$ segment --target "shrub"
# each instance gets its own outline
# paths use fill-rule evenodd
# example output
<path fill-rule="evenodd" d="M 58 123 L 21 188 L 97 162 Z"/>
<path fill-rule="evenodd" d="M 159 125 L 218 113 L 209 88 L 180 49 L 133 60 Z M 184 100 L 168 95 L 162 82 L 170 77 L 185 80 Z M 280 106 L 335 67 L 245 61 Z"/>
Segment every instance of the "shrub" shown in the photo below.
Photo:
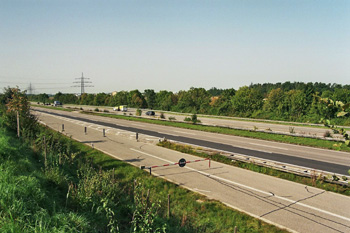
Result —
<path fill-rule="evenodd" d="M 141 109 L 137 109 L 136 112 L 136 116 L 141 116 L 142 114 L 142 110 Z"/>
<path fill-rule="evenodd" d="M 160 118 L 162 119 L 165 119 L 165 116 L 163 112 L 160 114 Z"/>
<path fill-rule="evenodd" d="M 170 121 L 175 120 L 177 119 L 174 117 L 170 117 L 168 118 Z"/>
<path fill-rule="evenodd" d="M 94 111 L 99 112 L 99 109 L 97 108 L 95 108 Z"/>
<path fill-rule="evenodd" d="M 330 130 L 329 132 L 328 130 L 324 132 L 323 136 L 324 138 L 329 137 L 331 137 L 332 136 Z"/>
<path fill-rule="evenodd" d="M 189 122 L 187 121 L 191 121 L 191 118 L 190 117 L 186 117 L 185 119 L 184 117 L 184 121 Z"/>
<path fill-rule="evenodd" d="M 292 134 L 296 133 L 295 132 L 295 128 L 293 127 L 289 127 L 289 132 Z"/>

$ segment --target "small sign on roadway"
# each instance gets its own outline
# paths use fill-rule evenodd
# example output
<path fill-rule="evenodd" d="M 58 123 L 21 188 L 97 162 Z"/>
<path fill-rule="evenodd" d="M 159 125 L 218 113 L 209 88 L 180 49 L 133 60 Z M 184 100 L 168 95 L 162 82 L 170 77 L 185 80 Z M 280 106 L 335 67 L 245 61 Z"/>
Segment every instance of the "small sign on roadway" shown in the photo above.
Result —
<path fill-rule="evenodd" d="M 183 158 L 181 158 L 178 163 L 179 165 L 179 167 L 184 167 L 186 164 L 186 160 Z"/>

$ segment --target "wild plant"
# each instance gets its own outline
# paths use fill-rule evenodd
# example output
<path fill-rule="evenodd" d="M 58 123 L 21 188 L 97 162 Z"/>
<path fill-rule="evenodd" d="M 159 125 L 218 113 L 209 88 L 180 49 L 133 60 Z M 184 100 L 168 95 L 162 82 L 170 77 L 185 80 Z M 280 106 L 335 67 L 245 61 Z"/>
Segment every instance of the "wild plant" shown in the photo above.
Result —
<path fill-rule="evenodd" d="M 166 225 L 160 226 L 162 227 L 157 227 L 155 221 L 162 203 L 158 201 L 152 203 L 150 200 L 150 190 L 148 189 L 146 194 L 141 182 L 140 184 L 136 179 L 134 182 L 134 201 L 135 209 L 133 214 L 132 223 L 132 227 L 131 232 L 140 232 L 144 233 L 155 232 L 166 232 Z"/>

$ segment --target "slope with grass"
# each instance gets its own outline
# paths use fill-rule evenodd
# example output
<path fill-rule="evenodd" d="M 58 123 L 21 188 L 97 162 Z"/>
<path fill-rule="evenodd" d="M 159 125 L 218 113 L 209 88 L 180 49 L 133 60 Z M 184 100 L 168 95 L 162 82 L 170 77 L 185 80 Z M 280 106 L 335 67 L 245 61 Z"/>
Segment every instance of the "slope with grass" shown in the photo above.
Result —
<path fill-rule="evenodd" d="M 236 225 L 240 232 L 285 232 L 278 228 L 226 207 L 219 202 L 208 200 L 203 196 L 191 192 L 176 185 L 154 177 L 132 166 L 120 161 L 112 159 L 108 156 L 98 151 L 44 128 L 40 128 L 35 141 L 15 140 L 14 133 L 0 127 L 0 222 L 1 232 L 164 232 L 232 232 Z M 166 206 L 168 193 L 171 197 L 171 217 L 167 220 L 167 210 Z"/>

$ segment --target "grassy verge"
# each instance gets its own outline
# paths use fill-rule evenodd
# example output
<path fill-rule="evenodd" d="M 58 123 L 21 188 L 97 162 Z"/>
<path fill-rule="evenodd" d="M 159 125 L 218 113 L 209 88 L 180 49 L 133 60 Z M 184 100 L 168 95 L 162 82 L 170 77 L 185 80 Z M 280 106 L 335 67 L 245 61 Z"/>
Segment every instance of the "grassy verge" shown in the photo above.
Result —
<path fill-rule="evenodd" d="M 320 124 L 319 125 L 310 123 L 294 122 L 278 120 L 269 120 L 250 118 L 245 118 L 235 117 L 223 116 L 207 115 L 197 114 L 198 118 L 205 118 L 220 119 L 237 121 L 248 122 L 264 123 L 282 125 L 292 126 L 305 127 L 319 128 L 330 129 Z M 167 114 L 176 115 L 186 117 L 193 115 L 192 113 L 183 113 L 171 112 L 163 111 L 159 110 L 160 113 Z"/>
<path fill-rule="evenodd" d="M 215 154 L 211 155 L 202 151 L 198 151 L 196 148 L 192 147 L 169 142 L 170 141 L 164 141 L 157 144 L 163 147 L 185 153 L 194 155 L 205 158 L 210 158 L 215 161 L 238 167 L 257 172 L 276 177 L 307 185 L 316 187 L 325 190 L 334 192 L 345 195 L 350 196 L 350 187 L 348 186 L 345 187 L 341 185 L 333 184 L 325 182 L 322 177 L 316 177 L 313 179 L 286 172 L 280 171 L 272 168 L 260 166 L 250 163 L 246 163 L 239 161 L 235 161 L 225 156 L 219 154 Z"/>
<path fill-rule="evenodd" d="M 1 232 L 133 232 L 233 232 L 234 225 L 238 227 L 239 232 L 286 232 L 247 215 L 231 209 L 216 201 L 209 200 L 199 194 L 193 193 L 176 185 L 150 175 L 146 172 L 123 162 L 114 159 L 99 151 L 65 137 L 56 132 L 43 128 L 35 140 L 26 144 L 16 139 L 12 133 L 0 128 L 0 222 Z M 171 200 L 171 218 L 167 220 L 167 197 L 169 193 Z M 151 230 L 146 231 L 140 228 Z"/>
<path fill-rule="evenodd" d="M 43 105 L 31 104 L 31 106 L 43 108 L 50 109 L 65 111 L 71 112 L 76 110 L 68 108 L 61 107 L 47 106 Z"/>
<path fill-rule="evenodd" d="M 122 119 L 133 121 L 137 121 L 142 122 L 155 124 L 189 129 L 223 134 L 246 137 L 286 143 L 314 147 L 335 150 L 350 152 L 350 148 L 343 143 L 338 142 L 338 143 L 330 141 L 323 140 L 311 138 L 298 137 L 286 135 L 271 134 L 267 133 L 253 131 L 232 129 L 223 127 L 206 126 L 195 124 L 177 122 L 165 121 L 154 119 L 139 118 L 131 116 L 123 115 L 114 115 L 110 114 L 87 112 L 83 113 L 97 115 L 107 117 Z"/>

